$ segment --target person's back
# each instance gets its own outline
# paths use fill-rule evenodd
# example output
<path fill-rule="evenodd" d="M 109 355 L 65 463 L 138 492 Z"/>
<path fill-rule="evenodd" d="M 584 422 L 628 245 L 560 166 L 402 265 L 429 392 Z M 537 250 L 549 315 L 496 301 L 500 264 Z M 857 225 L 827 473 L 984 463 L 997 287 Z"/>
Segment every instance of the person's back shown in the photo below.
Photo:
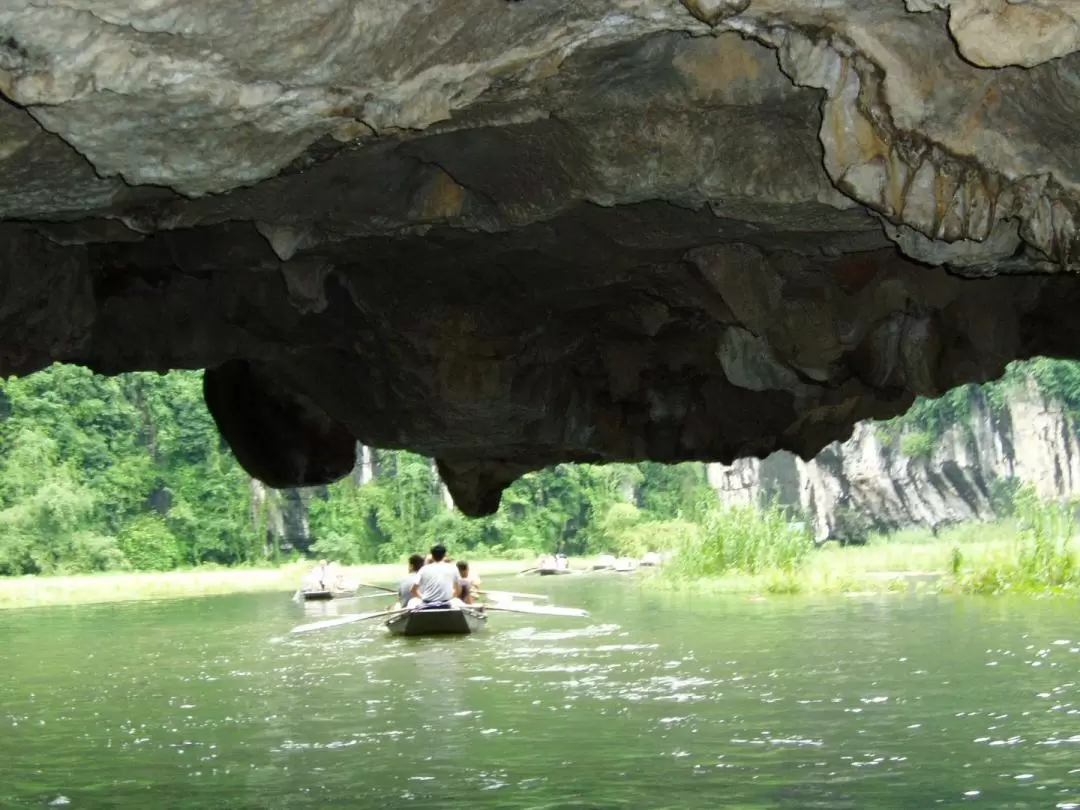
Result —
<path fill-rule="evenodd" d="M 426 565 L 422 568 L 416 583 L 419 589 L 419 596 L 425 604 L 447 602 L 454 598 L 458 583 L 460 578 L 457 569 L 453 564 L 442 561 L 438 561 Z"/>
<path fill-rule="evenodd" d="M 412 590 L 413 597 L 417 597 L 425 604 L 435 604 L 449 602 L 457 597 L 460 591 L 461 580 L 456 566 L 445 561 L 445 548 L 439 544 L 432 548 L 431 553 L 434 562 L 424 565 Z"/>
<path fill-rule="evenodd" d="M 425 561 L 423 556 L 418 554 L 414 554 L 409 557 L 408 566 L 409 573 L 400 582 L 398 588 L 398 602 L 401 607 L 405 607 L 409 602 L 412 597 L 412 592 L 413 586 L 417 583 L 420 571 L 424 566 Z"/>
<path fill-rule="evenodd" d="M 467 561 L 457 561 L 456 564 L 460 580 L 460 600 L 466 604 L 471 604 L 475 601 L 473 595 L 474 587 L 469 577 L 469 566 Z"/>

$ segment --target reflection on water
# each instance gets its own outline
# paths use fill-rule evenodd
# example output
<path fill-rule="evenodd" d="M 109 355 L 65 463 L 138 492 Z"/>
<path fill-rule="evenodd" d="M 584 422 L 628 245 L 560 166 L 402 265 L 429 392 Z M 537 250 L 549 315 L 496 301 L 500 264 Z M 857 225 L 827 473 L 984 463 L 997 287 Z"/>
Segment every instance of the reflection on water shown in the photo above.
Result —
<path fill-rule="evenodd" d="M 319 618 L 372 609 L 370 602 L 298 604 L 281 594 L 0 613 L 0 730 L 0 806 L 231 808 L 354 806 L 434 808 L 849 808 L 953 806 L 1080 809 L 1080 629 L 1072 603 L 923 600 L 708 600 L 666 597 L 621 581 L 543 582 L 562 604 L 583 604 L 594 612 L 591 619 L 498 615 L 478 637 L 393 639 L 375 622 L 291 637 L 290 626 Z"/>

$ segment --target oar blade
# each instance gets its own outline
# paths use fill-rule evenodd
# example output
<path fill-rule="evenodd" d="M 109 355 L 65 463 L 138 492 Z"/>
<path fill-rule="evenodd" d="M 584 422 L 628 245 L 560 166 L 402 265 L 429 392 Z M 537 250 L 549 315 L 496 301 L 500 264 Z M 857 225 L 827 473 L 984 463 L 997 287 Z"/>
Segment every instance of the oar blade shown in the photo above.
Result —
<path fill-rule="evenodd" d="M 532 600 L 536 599 L 543 600 L 548 600 L 550 596 L 542 594 L 535 594 L 496 590 L 487 590 L 482 593 L 497 600 L 502 600 L 523 599 Z"/>
<path fill-rule="evenodd" d="M 403 609 L 392 609 L 394 610 L 381 611 L 373 613 L 357 614 L 320 621 L 298 626 L 291 630 L 292 634 L 304 633 L 339 626 L 356 622 L 394 615 L 403 611 Z"/>
<path fill-rule="evenodd" d="M 498 611 L 536 615 L 560 616 L 582 618 L 587 618 L 590 614 L 584 609 L 564 607 L 518 604 L 513 606 L 503 605 L 488 605 L 486 609 Z"/>

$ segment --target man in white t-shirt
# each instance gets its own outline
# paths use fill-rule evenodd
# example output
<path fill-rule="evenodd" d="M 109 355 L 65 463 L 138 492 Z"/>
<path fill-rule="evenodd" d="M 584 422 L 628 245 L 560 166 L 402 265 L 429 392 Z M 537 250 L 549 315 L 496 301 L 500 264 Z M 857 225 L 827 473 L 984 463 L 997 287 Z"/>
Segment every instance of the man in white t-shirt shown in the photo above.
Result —
<path fill-rule="evenodd" d="M 423 605 L 449 603 L 451 607 L 461 608 L 463 604 L 460 599 L 461 589 L 461 578 L 455 564 L 445 561 L 446 549 L 441 543 L 431 548 L 432 562 L 424 565 L 420 570 L 418 578 L 411 591 L 413 597 L 409 603 L 409 607 L 418 607 Z"/>

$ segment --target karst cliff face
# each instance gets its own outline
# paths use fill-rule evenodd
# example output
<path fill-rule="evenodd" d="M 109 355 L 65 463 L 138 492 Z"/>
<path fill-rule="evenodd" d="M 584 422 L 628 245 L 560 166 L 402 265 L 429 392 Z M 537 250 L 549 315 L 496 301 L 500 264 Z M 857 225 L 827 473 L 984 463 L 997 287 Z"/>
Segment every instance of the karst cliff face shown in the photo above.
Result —
<path fill-rule="evenodd" d="M 323 483 L 353 469 L 355 444 L 408 448 L 434 456 L 459 508 L 473 516 L 495 510 L 502 489 L 524 471 L 562 460 L 729 460 L 786 449 L 809 457 L 864 418 L 895 415 L 919 395 L 998 375 L 1009 360 L 1038 353 L 1079 357 L 1076 213 L 1080 208 L 1080 43 L 1076 4 L 1062 0 L 580 0 L 38 0 L 0 3 L 0 374 L 28 373 L 58 359 L 104 371 L 207 366 L 206 399 L 222 431 L 249 472 L 277 487 Z"/>
<path fill-rule="evenodd" d="M 806 461 L 782 450 L 764 459 L 741 459 L 730 465 L 708 464 L 708 477 L 722 501 L 729 504 L 778 503 L 810 520 L 817 540 L 864 541 L 870 531 L 889 532 L 911 527 L 937 528 L 967 521 L 989 521 L 1002 516 L 1012 506 L 1006 493 L 1026 484 L 1043 500 L 1066 500 L 1080 495 L 1080 437 L 1068 407 L 1029 382 L 1008 392 L 999 408 L 993 408 L 984 393 L 976 389 L 970 395 L 971 414 L 935 437 L 932 449 L 926 456 L 904 453 L 902 437 L 870 422 L 858 425 L 849 439 L 828 445 L 813 460 Z"/>

